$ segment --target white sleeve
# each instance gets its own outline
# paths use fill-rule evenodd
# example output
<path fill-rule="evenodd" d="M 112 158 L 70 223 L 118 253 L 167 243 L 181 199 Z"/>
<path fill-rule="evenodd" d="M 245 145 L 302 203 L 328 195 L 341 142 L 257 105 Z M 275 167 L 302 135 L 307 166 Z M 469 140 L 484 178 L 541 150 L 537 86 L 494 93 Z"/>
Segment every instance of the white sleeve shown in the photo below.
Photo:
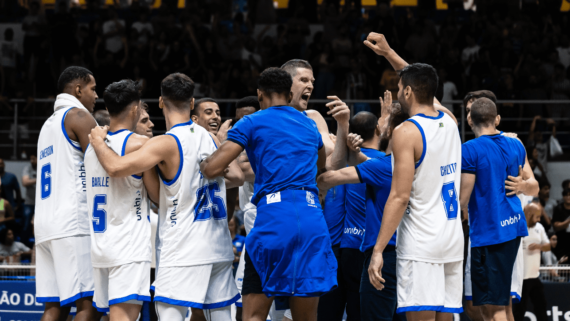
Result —
<path fill-rule="evenodd" d="M 202 141 L 200 145 L 199 154 L 199 158 L 200 162 L 202 161 L 212 154 L 216 151 L 218 147 L 215 143 L 209 132 L 206 132 L 202 137 Z"/>
<path fill-rule="evenodd" d="M 545 244 L 550 242 L 543 226 L 539 223 L 536 223 L 540 225 L 540 240 L 541 240 L 540 244 Z"/>

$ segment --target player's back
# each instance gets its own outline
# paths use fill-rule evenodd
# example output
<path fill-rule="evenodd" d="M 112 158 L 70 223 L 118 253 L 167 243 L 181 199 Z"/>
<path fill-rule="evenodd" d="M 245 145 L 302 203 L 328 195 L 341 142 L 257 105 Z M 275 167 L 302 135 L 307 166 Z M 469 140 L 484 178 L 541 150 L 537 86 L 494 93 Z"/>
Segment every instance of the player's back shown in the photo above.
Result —
<path fill-rule="evenodd" d="M 416 260 L 424 262 L 443 263 L 459 261 L 463 260 L 463 236 L 461 222 L 458 193 L 461 182 L 461 143 L 456 123 L 447 115 L 440 111 L 438 117 L 432 117 L 418 114 L 407 120 L 414 123 L 422 134 L 423 150 L 420 160 L 417 162 L 408 206 L 398 230 L 397 242 L 398 259 Z"/>
<path fill-rule="evenodd" d="M 151 247 L 150 238 L 151 231 L 149 213 L 149 201 L 142 177 L 134 175 L 125 177 L 110 177 L 101 165 L 93 148 L 89 146 L 85 153 L 85 162 L 87 181 L 87 203 L 90 210 L 91 234 L 91 256 L 93 266 L 99 268 L 113 267 L 135 262 L 151 262 Z M 128 140 L 133 133 L 124 129 L 114 132 L 108 131 L 106 140 L 109 147 L 119 155 L 124 156 Z"/>
<path fill-rule="evenodd" d="M 190 121 L 173 126 L 166 134 L 175 138 L 179 148 L 180 162 L 176 176 L 171 180 L 166 180 L 159 171 L 160 177 L 160 200 L 157 245 L 157 267 L 188 266 L 233 261 L 232 240 L 227 226 L 226 193 L 224 177 L 217 177 L 211 180 L 206 179 L 200 172 L 200 162 L 213 153 L 217 148 L 212 138 L 205 129 Z"/>
<path fill-rule="evenodd" d="M 255 138 L 248 142 L 248 146 L 241 146 L 246 149 L 252 168 L 256 175 L 255 180 L 255 193 L 252 199 L 252 204 L 257 204 L 260 198 L 268 194 L 287 189 L 307 189 L 318 195 L 316 184 L 318 150 L 322 145 L 322 140 L 314 122 L 304 114 L 289 106 L 274 106 L 244 117 L 240 122 L 245 122 L 233 128 L 251 132 L 239 134 Z M 232 140 L 231 134 L 228 139 L 240 144 L 239 140 Z"/>
<path fill-rule="evenodd" d="M 502 243 L 527 234 L 527 226 L 525 216 L 522 209 L 520 198 L 515 195 L 508 196 L 504 186 L 509 176 L 518 176 L 519 166 L 525 166 L 526 152 L 521 142 L 516 139 L 497 134 L 498 135 L 484 135 L 463 144 L 463 163 L 462 172 L 475 174 L 476 178 L 474 187 L 470 198 L 469 207 L 470 232 L 472 246 L 476 247 Z"/>
<path fill-rule="evenodd" d="M 79 143 L 71 140 L 68 135 L 65 126 L 65 118 L 70 110 L 74 108 L 82 108 L 86 110 L 77 99 L 69 95 L 63 94 L 58 96 L 58 102 L 63 95 L 71 97 L 70 101 L 78 104 L 69 106 L 56 105 L 54 113 L 46 121 L 43 125 L 39 135 L 37 151 L 38 159 L 37 166 L 39 170 L 38 181 L 36 185 L 35 235 L 37 244 L 42 242 L 58 238 L 81 235 L 89 235 L 89 223 L 86 199 L 85 168 L 83 162 L 83 152 Z"/>

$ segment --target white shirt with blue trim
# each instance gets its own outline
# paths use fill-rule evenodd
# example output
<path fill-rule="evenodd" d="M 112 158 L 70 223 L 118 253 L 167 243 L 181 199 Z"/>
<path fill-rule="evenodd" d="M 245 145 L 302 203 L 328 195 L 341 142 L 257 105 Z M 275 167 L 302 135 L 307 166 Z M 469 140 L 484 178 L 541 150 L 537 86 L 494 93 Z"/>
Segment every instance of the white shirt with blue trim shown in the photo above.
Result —
<path fill-rule="evenodd" d="M 452 118 L 440 111 L 438 117 L 432 117 L 421 114 L 417 114 L 408 120 L 416 125 L 422 135 L 423 147 L 423 152 L 420 159 L 416 165 L 409 203 L 397 232 L 397 253 L 398 259 L 402 259 L 433 263 L 443 263 L 454 262 L 463 260 L 463 246 L 464 242 L 461 221 L 461 213 L 459 203 L 459 190 L 461 183 L 461 143 L 457 125 Z M 392 164 L 394 159 L 392 154 Z"/>
<path fill-rule="evenodd" d="M 44 123 L 40 132 L 37 147 L 37 167 L 38 171 L 36 188 L 35 221 L 34 227 L 36 240 L 36 244 L 59 238 L 84 235 L 89 235 L 89 222 L 86 198 L 86 191 L 85 168 L 83 162 L 84 154 L 79 143 L 70 139 L 65 128 L 65 118 L 70 110 L 74 108 L 79 108 L 87 110 L 74 96 L 67 94 L 59 94 L 54 105 L 54 112 Z"/>
<path fill-rule="evenodd" d="M 125 177 L 110 177 L 99 161 L 93 148 L 90 144 L 85 153 L 85 162 L 87 181 L 87 201 L 89 212 L 91 243 L 91 259 L 94 268 L 107 268 L 137 262 L 151 262 L 151 254 L 152 248 L 150 240 L 151 232 L 149 199 L 141 176 L 133 175 Z M 133 133 L 124 129 L 113 132 L 109 131 L 106 137 L 106 143 L 117 155 L 124 156 L 127 143 Z"/>
<path fill-rule="evenodd" d="M 165 135 L 171 135 L 177 142 L 180 158 L 179 168 L 175 177 L 171 180 L 166 180 L 159 171 L 160 177 L 160 201 L 156 248 L 157 268 L 168 267 L 190 266 L 232 261 L 234 259 L 231 236 L 227 224 L 226 190 L 224 178 L 218 177 L 210 180 L 204 177 L 200 171 L 200 163 L 218 148 L 209 133 L 200 126 L 190 121 L 173 126 Z"/>

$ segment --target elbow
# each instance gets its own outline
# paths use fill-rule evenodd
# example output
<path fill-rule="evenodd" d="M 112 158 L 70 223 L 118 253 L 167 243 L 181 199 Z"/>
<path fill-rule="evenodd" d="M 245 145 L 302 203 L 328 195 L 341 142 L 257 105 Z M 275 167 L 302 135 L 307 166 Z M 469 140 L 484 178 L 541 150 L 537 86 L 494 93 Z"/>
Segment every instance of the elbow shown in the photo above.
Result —
<path fill-rule="evenodd" d="M 215 177 L 220 176 L 220 173 L 217 171 L 205 161 L 200 165 L 200 169 L 201 171 L 203 176 L 207 179 L 214 179 Z"/>

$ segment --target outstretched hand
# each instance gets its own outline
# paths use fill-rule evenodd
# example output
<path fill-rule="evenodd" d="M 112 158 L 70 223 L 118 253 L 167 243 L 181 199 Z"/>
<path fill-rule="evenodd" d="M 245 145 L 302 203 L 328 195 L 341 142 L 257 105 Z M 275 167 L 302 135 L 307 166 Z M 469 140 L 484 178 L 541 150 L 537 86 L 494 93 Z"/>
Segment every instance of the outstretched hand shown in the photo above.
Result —
<path fill-rule="evenodd" d="M 330 109 L 327 114 L 332 116 L 338 123 L 344 123 L 348 124 L 350 117 L 350 110 L 348 106 L 341 99 L 336 96 L 327 96 L 327 99 L 332 99 L 332 101 L 325 105 Z"/>
<path fill-rule="evenodd" d="M 216 136 L 220 142 L 221 143 L 222 143 L 227 139 L 227 135 L 228 131 L 233 127 L 231 126 L 232 120 L 230 119 L 228 119 L 221 125 Z"/>
<path fill-rule="evenodd" d="M 377 54 L 382 56 L 386 56 L 391 50 L 391 49 L 388 43 L 383 34 L 375 33 L 376 32 L 371 32 L 364 41 L 364 44 L 371 49 Z"/>
<path fill-rule="evenodd" d="M 392 95 L 391 91 L 387 90 L 384 93 L 384 99 L 380 96 L 379 99 L 381 106 L 381 118 L 386 118 L 391 114 L 392 106 Z"/>

